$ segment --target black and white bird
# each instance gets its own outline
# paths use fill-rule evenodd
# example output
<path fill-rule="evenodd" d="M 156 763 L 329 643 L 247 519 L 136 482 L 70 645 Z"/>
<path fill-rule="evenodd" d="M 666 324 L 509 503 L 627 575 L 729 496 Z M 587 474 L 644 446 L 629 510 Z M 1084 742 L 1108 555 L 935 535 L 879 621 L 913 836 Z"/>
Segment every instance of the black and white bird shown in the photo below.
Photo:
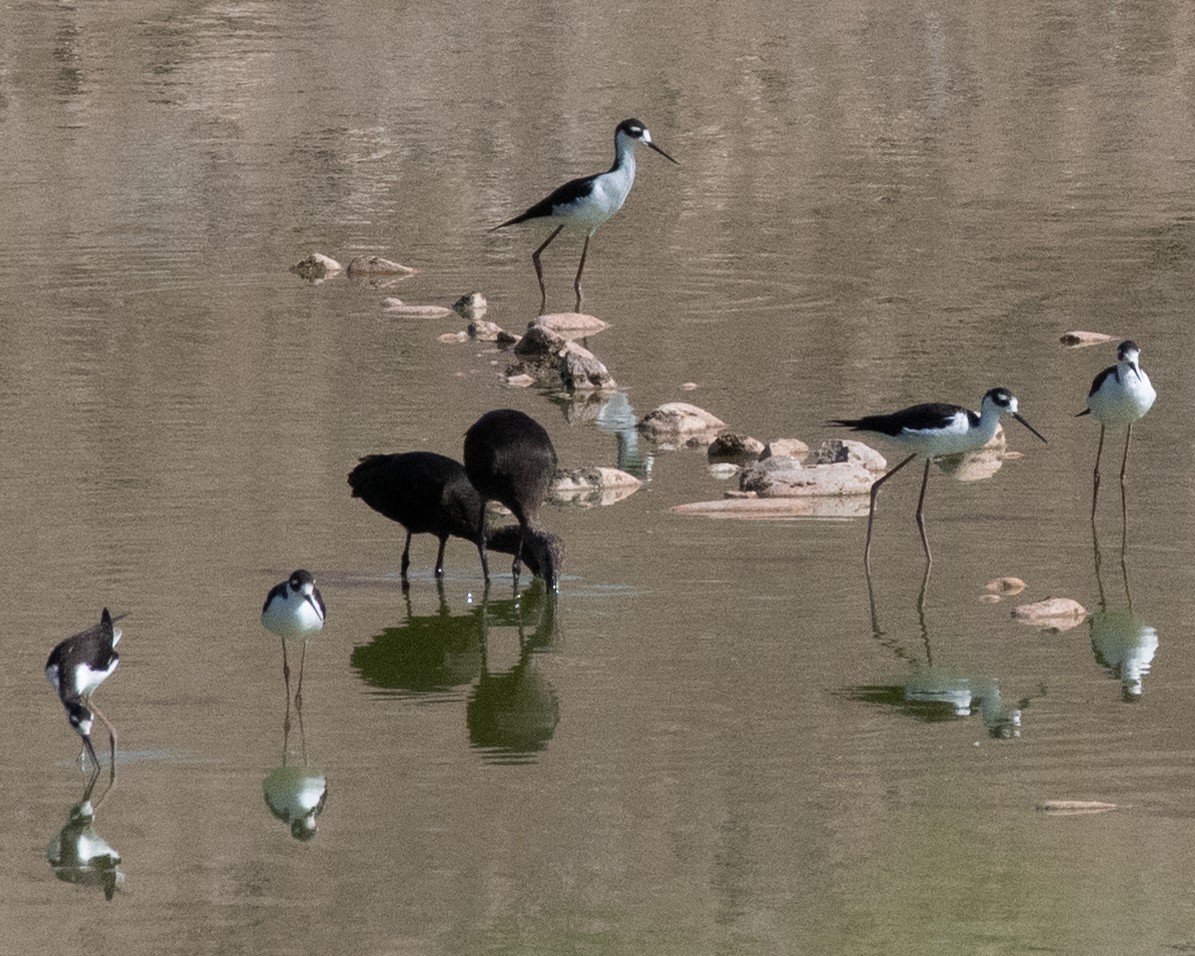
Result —
<path fill-rule="evenodd" d="M 417 451 L 397 454 L 374 454 L 363 457 L 347 477 L 354 497 L 361 498 L 370 508 L 403 526 L 407 532 L 401 560 L 401 576 L 405 589 L 408 585 L 409 553 L 412 537 L 417 534 L 434 534 L 439 542 L 435 565 L 435 577 L 442 578 L 445 547 L 450 535 L 463 538 L 478 546 L 483 501 L 459 461 L 432 452 Z M 555 587 L 557 570 L 562 559 L 562 546 L 557 536 L 533 529 L 522 543 L 521 558 L 532 572 L 544 578 L 548 586 Z M 514 555 L 520 546 L 521 527 L 506 526 L 486 532 L 486 548 Z"/>
<path fill-rule="evenodd" d="M 287 657 L 286 640 L 302 637 L 303 643 L 298 686 L 295 696 L 296 702 L 301 704 L 301 690 L 307 637 L 324 626 L 326 615 L 325 603 L 314 581 L 314 576 L 303 568 L 293 572 L 288 579 L 274 586 L 268 593 L 262 608 L 261 620 L 265 627 L 283 639 L 284 677 L 287 686 L 288 704 L 290 699 L 289 682 L 290 671 Z"/>
<path fill-rule="evenodd" d="M 584 229 L 586 233 L 581 257 L 574 284 L 577 311 L 581 308 L 582 296 L 581 277 L 584 269 L 589 241 L 599 227 L 615 214 L 624 204 L 632 187 L 636 171 L 635 149 L 641 142 L 674 163 L 678 162 L 654 143 L 646 126 L 637 119 L 627 119 L 618 124 L 615 131 L 615 160 L 609 171 L 572 180 L 564 184 L 521 214 L 494 227 L 491 231 L 532 220 L 548 219 L 558 223 L 552 234 L 531 254 L 541 292 L 541 314 L 546 308 L 546 293 L 540 257 L 545 249 L 566 227 Z"/>
<path fill-rule="evenodd" d="M 1140 349 L 1136 342 L 1128 339 L 1119 345 L 1116 365 L 1104 369 L 1093 380 L 1087 398 L 1087 407 L 1075 416 L 1091 414 L 1101 425 L 1097 457 L 1093 474 L 1092 517 L 1094 521 L 1100 481 L 1100 463 L 1106 428 L 1110 426 L 1126 426 L 1126 434 L 1120 478 L 1123 493 L 1125 484 L 1132 425 L 1150 410 L 1156 399 L 1156 392 L 1139 362 Z"/>
<path fill-rule="evenodd" d="M 519 538 L 511 571 L 517 587 L 521 556 L 528 541 L 533 538 L 539 508 L 554 478 L 557 466 L 557 456 L 549 435 L 541 425 L 525 413 L 511 409 L 499 409 L 484 414 L 467 430 L 464 443 L 464 468 L 470 481 L 480 496 L 477 539 L 485 579 L 489 580 L 485 510 L 485 500 L 496 500 L 512 512 L 519 524 Z M 545 581 L 555 589 L 557 585 L 555 570 L 543 574 Z"/>
<path fill-rule="evenodd" d="M 47 659 L 45 673 L 65 709 L 71 726 L 82 739 L 86 751 L 98 769 L 99 762 L 91 739 L 93 718 L 98 717 L 109 730 L 111 755 L 114 769 L 117 735 L 114 727 L 92 702 L 92 695 L 117 667 L 120 659 L 115 647 L 122 635 L 121 629 L 116 627 L 108 609 L 104 607 L 99 623 L 65 639 L 54 648 Z"/>
<path fill-rule="evenodd" d="M 873 483 L 870 493 L 870 506 L 865 551 L 865 565 L 870 568 L 869 557 L 876 500 L 881 485 L 916 457 L 924 457 L 926 461 L 916 518 L 928 564 L 933 561 L 925 530 L 923 512 L 930 462 L 936 457 L 954 455 L 980 448 L 994 437 L 1001 415 L 1010 415 L 1045 443 L 1045 438 L 1019 414 L 1017 398 L 1005 388 L 997 387 L 988 391 L 983 397 L 979 414 L 961 406 L 943 403 L 918 404 L 893 413 L 872 415 L 856 419 L 833 420 L 828 423 L 876 433 L 912 453 Z"/>

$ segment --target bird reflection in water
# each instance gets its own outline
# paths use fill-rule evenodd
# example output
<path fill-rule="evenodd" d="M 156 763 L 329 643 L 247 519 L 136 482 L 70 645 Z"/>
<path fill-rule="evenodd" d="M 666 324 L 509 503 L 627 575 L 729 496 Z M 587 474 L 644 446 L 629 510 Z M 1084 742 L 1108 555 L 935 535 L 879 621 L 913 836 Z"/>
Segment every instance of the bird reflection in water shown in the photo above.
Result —
<path fill-rule="evenodd" d="M 96 764 L 80 800 L 70 807 L 66 824 L 48 845 L 46 855 L 56 877 L 61 881 L 82 886 L 97 886 L 102 890 L 106 899 L 112 900 L 116 890 L 123 884 L 125 876 L 119 869 L 122 859 L 120 854 L 104 840 L 95 829 L 95 818 L 99 808 L 114 787 L 115 777 L 111 777 L 102 795 L 93 803 L 91 797 L 100 773 Z"/>
<path fill-rule="evenodd" d="M 900 683 L 852 686 L 843 693 L 848 699 L 894 707 L 908 715 L 926 722 L 950 721 L 979 714 L 990 737 L 1000 739 L 1019 737 L 1023 710 L 1027 708 L 1032 698 L 1023 698 L 1011 709 L 1005 706 L 996 680 L 992 678 L 974 678 L 962 675 L 934 663 L 933 655 L 925 611 L 925 602 L 930 572 L 927 566 L 916 604 L 924 656 L 909 654 L 899 640 L 890 636 L 881 628 L 871 577 L 867 576 L 873 638 L 897 657 L 909 665 L 910 673 Z"/>
<path fill-rule="evenodd" d="M 466 719 L 471 745 L 482 752 L 486 760 L 504 763 L 525 762 L 546 748 L 559 721 L 559 701 L 553 685 L 534 666 L 532 654 L 550 647 L 556 638 L 556 594 L 541 587 L 533 587 L 514 600 L 485 602 L 478 608 L 482 632 L 482 671 L 466 707 Z M 517 659 L 510 669 L 498 673 L 492 670 L 494 628 L 514 629 L 517 636 Z"/>
<path fill-rule="evenodd" d="M 288 825 L 291 834 L 296 840 L 309 841 L 317 834 L 317 817 L 324 811 L 327 797 L 327 781 L 323 772 L 312 765 L 308 757 L 302 713 L 300 708 L 297 712 L 298 722 L 299 752 L 295 754 L 291 752 L 289 711 L 283 725 L 283 737 L 281 765 L 269 771 L 263 782 L 263 793 L 266 804 L 275 818 Z"/>
<path fill-rule="evenodd" d="M 1099 610 L 1092 613 L 1089 618 L 1092 650 L 1096 660 L 1113 677 L 1120 681 L 1122 697 L 1127 702 L 1138 702 L 1144 693 L 1143 680 L 1150 671 L 1159 643 L 1157 630 L 1142 620 L 1133 610 L 1127 567 L 1127 556 L 1123 536 L 1120 554 L 1120 567 L 1125 599 L 1125 607 L 1110 610 L 1102 576 L 1102 557 L 1094 520 L 1092 524 L 1094 561 L 1099 600 Z"/>
<path fill-rule="evenodd" d="M 438 605 L 434 614 L 414 614 L 409 594 L 404 595 L 408 620 L 377 635 L 370 643 L 353 649 L 351 664 L 366 684 L 383 695 L 427 699 L 460 700 L 467 686 L 466 721 L 470 742 L 486 759 L 501 762 L 524 762 L 546 749 L 559 720 L 559 703 L 554 687 L 536 668 L 534 654 L 550 648 L 557 639 L 556 594 L 537 577 L 529 587 L 508 600 L 493 600 L 487 597 L 461 614 L 452 614 L 438 583 Z M 513 665 L 508 670 L 496 671 L 492 662 L 504 646 L 503 631 L 513 631 L 517 639 Z"/>

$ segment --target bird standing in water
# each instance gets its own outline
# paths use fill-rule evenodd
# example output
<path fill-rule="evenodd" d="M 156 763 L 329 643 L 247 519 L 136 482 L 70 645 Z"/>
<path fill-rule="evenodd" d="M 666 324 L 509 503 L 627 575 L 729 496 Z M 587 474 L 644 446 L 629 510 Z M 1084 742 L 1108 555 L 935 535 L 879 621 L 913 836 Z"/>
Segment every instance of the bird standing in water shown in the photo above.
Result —
<path fill-rule="evenodd" d="M 1123 504 L 1128 454 L 1133 423 L 1149 411 L 1156 399 L 1156 393 L 1147 374 L 1141 368 L 1139 362 L 1140 348 L 1133 340 L 1126 340 L 1118 346 L 1117 364 L 1101 371 L 1093 380 L 1087 399 L 1087 408 L 1077 413 L 1076 417 L 1090 414 L 1102 424 L 1093 475 L 1092 518 L 1094 522 L 1100 481 L 1100 463 L 1106 428 L 1110 426 L 1127 426 L 1120 478 Z"/>
<path fill-rule="evenodd" d="M 485 511 L 485 500 L 496 500 L 509 509 L 519 523 L 519 536 L 511 573 L 517 586 L 522 554 L 527 542 L 534 536 L 538 510 L 556 473 L 557 456 L 547 431 L 529 415 L 513 409 L 499 409 L 484 414 L 466 432 L 464 444 L 464 467 L 470 481 L 480 495 L 481 502 L 478 512 L 478 545 L 485 579 L 489 581 Z M 556 588 L 555 570 L 543 575 L 547 583 Z"/>
<path fill-rule="evenodd" d="M 911 454 L 873 483 L 870 493 L 870 506 L 865 551 L 865 566 L 870 569 L 869 557 L 876 500 L 881 485 L 915 458 L 924 456 L 926 464 L 916 513 L 916 518 L 928 564 L 932 564 L 932 556 L 925 530 L 923 512 L 930 462 L 937 457 L 956 454 L 980 448 L 994 437 L 1001 415 L 1009 414 L 1045 443 L 1045 438 L 1019 414 L 1017 398 L 1005 388 L 997 387 L 983 395 L 980 414 L 958 405 L 942 403 L 919 404 L 893 413 L 873 415 L 847 420 L 834 420 L 828 423 L 876 433 L 900 446 L 911 450 Z"/>
<path fill-rule="evenodd" d="M 646 126 L 636 119 L 627 119 L 618 124 L 615 131 L 615 161 L 607 172 L 570 180 L 521 214 L 494 227 L 491 231 L 532 220 L 547 219 L 559 222 L 556 228 L 531 255 L 541 291 L 541 315 L 546 309 L 546 293 L 540 257 L 546 248 L 566 227 L 583 228 L 586 232 L 582 253 L 574 284 L 576 310 L 580 310 L 582 299 L 581 279 L 586 260 L 589 241 L 598 228 L 622 207 L 632 187 L 636 171 L 635 149 L 638 144 L 643 143 L 673 163 L 678 162 L 654 143 Z"/>
<path fill-rule="evenodd" d="M 114 773 L 117 735 L 114 727 L 92 702 L 92 695 L 120 662 L 115 647 L 122 635 L 121 629 L 114 627 L 114 619 L 104 607 L 99 623 L 64 640 L 54 648 L 46 662 L 45 673 L 66 711 L 71 726 L 81 737 L 86 751 L 98 769 L 99 762 L 91 740 L 93 717 L 99 717 L 109 731 L 112 768 Z"/>
<path fill-rule="evenodd" d="M 298 686 L 295 695 L 296 704 L 301 707 L 301 692 L 307 635 L 323 628 L 326 617 L 326 607 L 311 573 L 300 568 L 292 573 L 288 579 L 274 586 L 269 592 L 263 605 L 261 618 L 263 626 L 281 637 L 283 642 L 284 678 L 287 687 L 288 709 L 290 700 L 289 681 L 290 671 L 287 657 L 286 640 L 301 636 L 303 640 Z"/>
<path fill-rule="evenodd" d="M 401 560 L 401 578 L 404 591 L 408 588 L 409 551 L 413 534 L 434 534 L 439 542 L 434 570 L 435 578 L 442 578 L 445 547 L 449 536 L 462 537 L 478 546 L 479 522 L 483 507 L 481 497 L 470 481 L 463 466 L 455 460 L 432 452 L 415 451 L 395 454 L 374 454 L 363 457 L 347 478 L 353 497 L 359 497 L 372 509 L 403 526 L 407 532 Z M 532 572 L 544 578 L 549 587 L 556 587 L 556 573 L 562 557 L 562 546 L 557 536 L 534 530 L 522 543 L 522 528 L 509 525 L 486 532 L 485 549 L 514 554 L 517 548 L 522 547 L 520 556 Z"/>

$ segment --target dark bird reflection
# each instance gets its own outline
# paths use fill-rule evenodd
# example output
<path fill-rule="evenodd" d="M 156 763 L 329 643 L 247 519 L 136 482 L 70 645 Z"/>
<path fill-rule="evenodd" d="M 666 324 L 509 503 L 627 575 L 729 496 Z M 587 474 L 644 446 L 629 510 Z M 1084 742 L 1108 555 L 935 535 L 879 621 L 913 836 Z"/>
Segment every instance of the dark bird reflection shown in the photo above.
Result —
<path fill-rule="evenodd" d="M 404 596 L 408 621 L 384 631 L 352 652 L 351 664 L 367 685 L 389 695 L 422 698 L 449 695 L 471 684 L 466 705 L 466 722 L 470 743 L 488 760 L 506 763 L 528 762 L 547 747 L 559 720 L 559 703 L 555 688 L 536 668 L 535 653 L 549 649 L 559 637 L 556 615 L 557 594 L 537 578 L 530 587 L 510 599 L 492 600 L 487 596 L 478 604 L 470 604 L 464 613 L 453 615 L 438 585 L 438 609 L 430 615 L 414 615 L 409 595 Z M 497 669 L 497 660 L 514 659 L 509 669 Z"/>
<path fill-rule="evenodd" d="M 356 647 L 351 654 L 351 665 L 367 685 L 387 695 L 416 696 L 443 694 L 472 683 L 481 674 L 483 658 L 482 630 L 479 624 L 479 607 L 471 607 L 463 614 L 453 615 L 446 602 L 442 582 L 437 581 L 438 607 L 433 614 L 415 615 L 409 593 L 404 594 L 407 618 L 404 623 L 384 630 L 367 644 Z"/>
<path fill-rule="evenodd" d="M 121 855 L 95 830 L 95 818 L 99 808 L 113 788 L 115 778 L 110 778 L 108 785 L 101 796 L 93 804 L 91 796 L 99 776 L 98 765 L 92 774 L 80 800 L 69 808 L 66 824 L 48 845 L 46 855 L 56 877 L 61 881 L 77 885 L 99 887 L 108 901 L 112 900 L 116 890 L 123 884 L 125 877 L 119 868 L 122 861 Z"/>
<path fill-rule="evenodd" d="M 556 595 L 541 587 L 531 589 L 512 601 L 484 602 L 480 608 L 483 658 L 481 675 L 467 704 L 466 719 L 471 745 L 482 751 L 487 760 L 503 763 L 523 762 L 546 748 L 559 721 L 559 701 L 553 685 L 534 667 L 533 654 L 551 646 L 556 637 Z M 517 662 L 509 670 L 498 672 L 491 671 L 491 642 L 495 629 L 515 629 L 518 642 Z"/>
<path fill-rule="evenodd" d="M 325 808 L 327 796 L 327 779 L 323 772 L 311 764 L 308 755 L 302 713 L 298 710 L 298 730 L 299 748 L 296 754 L 291 749 L 289 718 L 284 720 L 281 764 L 268 772 L 263 782 L 263 795 L 267 806 L 274 817 L 288 826 L 291 834 L 296 840 L 307 841 L 313 839 L 317 831 L 317 818 Z"/>
<path fill-rule="evenodd" d="M 959 673 L 934 663 L 925 610 L 925 600 L 930 575 L 927 568 L 917 600 L 917 610 L 923 654 L 910 654 L 898 638 L 891 636 L 880 627 L 877 606 L 870 576 L 868 586 L 873 638 L 908 666 L 910 671 L 904 680 L 889 684 L 857 685 L 847 688 L 843 693 L 847 699 L 896 708 L 908 716 L 927 722 L 957 720 L 979 713 L 989 737 L 1000 739 L 1019 738 L 1023 711 L 1033 698 L 1023 698 L 1011 707 L 1005 705 L 996 680 L 992 678 L 976 678 Z"/>
<path fill-rule="evenodd" d="M 1093 547 L 1095 570 L 1099 599 L 1099 610 L 1092 613 L 1089 618 L 1092 650 L 1097 663 L 1108 671 L 1108 675 L 1120 681 L 1122 698 L 1127 702 L 1140 701 L 1144 691 L 1144 678 L 1150 671 L 1159 643 L 1157 630 L 1142 620 L 1134 611 L 1129 584 L 1126 554 L 1123 537 L 1119 563 L 1124 593 L 1124 607 L 1110 609 L 1102 575 L 1102 558 L 1097 532 L 1093 522 Z"/>

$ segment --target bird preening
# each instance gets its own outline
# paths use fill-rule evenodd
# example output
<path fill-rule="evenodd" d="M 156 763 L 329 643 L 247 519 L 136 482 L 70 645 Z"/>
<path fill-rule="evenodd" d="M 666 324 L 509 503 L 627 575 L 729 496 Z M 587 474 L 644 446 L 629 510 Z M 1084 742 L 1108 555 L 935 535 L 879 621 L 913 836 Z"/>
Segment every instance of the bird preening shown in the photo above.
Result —
<path fill-rule="evenodd" d="M 893 413 L 870 415 L 855 419 L 837 419 L 827 423 L 875 433 L 910 451 L 909 455 L 872 484 L 865 550 L 865 567 L 870 568 L 870 549 L 877 496 L 881 485 L 918 456 L 926 459 L 922 485 L 915 515 L 928 565 L 932 563 L 932 555 L 925 529 L 923 511 L 930 464 L 934 458 L 956 454 L 980 448 L 994 436 L 1001 417 L 1007 413 L 1043 441 L 1047 440 L 1018 412 L 1018 399 L 1006 388 L 996 387 L 984 394 L 979 414 L 961 406 L 943 403 L 927 403 L 912 406 Z"/>
<path fill-rule="evenodd" d="M 585 229 L 584 244 L 574 283 L 576 310 L 580 310 L 583 296 L 581 280 L 586 261 L 589 242 L 596 230 L 623 206 L 633 185 L 636 171 L 635 149 L 641 142 L 676 165 L 676 160 L 653 142 L 650 132 L 642 122 L 632 118 L 620 122 L 615 130 L 615 157 L 613 165 L 605 172 L 570 180 L 518 215 L 494 227 L 491 231 L 533 220 L 546 219 L 559 223 L 543 243 L 534 250 L 532 258 L 541 294 L 540 313 L 545 312 L 547 298 L 541 263 L 542 252 L 566 228 Z"/>

